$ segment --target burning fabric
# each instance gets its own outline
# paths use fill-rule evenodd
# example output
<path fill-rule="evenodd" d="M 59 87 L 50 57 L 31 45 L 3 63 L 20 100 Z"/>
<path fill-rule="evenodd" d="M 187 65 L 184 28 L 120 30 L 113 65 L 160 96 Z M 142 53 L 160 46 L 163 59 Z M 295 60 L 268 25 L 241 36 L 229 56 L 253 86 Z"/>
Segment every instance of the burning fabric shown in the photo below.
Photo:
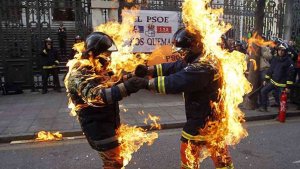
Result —
<path fill-rule="evenodd" d="M 57 140 L 62 140 L 62 134 L 61 134 L 58 132 L 53 133 L 44 131 L 39 131 L 41 132 L 38 132 L 36 140 L 41 141 Z"/>
<path fill-rule="evenodd" d="M 69 107 L 72 109 L 71 114 L 78 117 L 79 122 L 86 137 L 91 147 L 98 151 L 100 157 L 103 161 L 103 168 L 123 168 L 127 165 L 131 158 L 131 154 L 138 150 L 144 143 L 151 144 L 157 137 L 157 133 L 146 133 L 146 131 L 136 127 L 132 127 L 120 124 L 119 108 L 118 101 L 129 95 L 147 87 L 147 80 L 138 77 L 124 78 L 123 72 L 129 72 L 133 70 L 137 64 L 143 63 L 147 55 L 139 55 L 139 57 L 131 53 L 132 47 L 124 44 L 128 40 L 125 35 L 129 35 L 130 38 L 134 36 L 133 27 L 133 23 L 135 16 L 123 16 L 128 20 L 124 20 L 122 24 L 116 23 L 109 23 L 106 25 L 101 25 L 97 30 L 102 32 L 94 32 L 87 37 L 85 43 L 76 44 L 74 47 L 78 52 L 73 60 L 68 62 L 69 71 L 65 79 L 65 84 L 69 99 Z"/>

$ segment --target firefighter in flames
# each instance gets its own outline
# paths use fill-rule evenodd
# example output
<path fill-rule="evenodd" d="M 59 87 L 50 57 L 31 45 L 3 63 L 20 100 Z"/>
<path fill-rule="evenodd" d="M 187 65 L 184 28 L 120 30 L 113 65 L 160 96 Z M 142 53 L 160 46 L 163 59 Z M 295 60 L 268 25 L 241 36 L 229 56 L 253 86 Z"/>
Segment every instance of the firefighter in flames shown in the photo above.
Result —
<path fill-rule="evenodd" d="M 82 129 L 90 145 L 93 149 L 97 150 L 103 162 L 103 169 L 119 169 L 123 167 L 123 161 L 120 155 L 120 148 L 117 136 L 116 131 L 120 125 L 119 107 L 118 102 L 124 97 L 136 92 L 141 88 L 145 88 L 147 84 L 139 83 L 141 78 L 137 77 L 133 77 L 125 82 L 118 82 L 111 85 L 108 82 L 112 79 L 112 74 L 106 71 L 111 52 L 116 51 L 117 49 L 112 39 L 106 34 L 99 32 L 95 32 L 86 37 L 85 46 L 86 51 L 82 54 L 81 58 L 75 58 L 75 62 L 70 68 L 65 80 L 68 96 L 71 101 L 75 106 L 75 110 Z"/>
<path fill-rule="evenodd" d="M 200 39 L 194 34 L 189 33 L 184 27 L 175 33 L 173 37 L 173 43 L 177 49 L 180 48 L 185 54 L 184 59 L 171 63 L 165 63 L 149 67 L 138 65 L 135 71 L 135 75 L 139 77 L 153 77 L 151 80 L 143 79 L 148 84 L 147 89 L 162 94 L 167 94 L 184 93 L 186 117 L 187 121 L 183 129 L 181 139 L 181 169 L 187 169 L 191 168 L 188 163 L 189 163 L 186 152 L 189 143 L 191 143 L 191 148 L 197 163 L 192 168 L 199 168 L 199 163 L 200 153 L 203 147 L 211 148 L 215 146 L 205 140 L 204 133 L 201 133 L 201 129 L 206 125 L 208 119 L 212 119 L 213 113 L 213 109 L 211 106 L 211 101 L 216 102 L 219 100 L 219 90 L 222 85 L 222 80 L 217 67 L 214 63 L 207 61 L 199 60 L 202 53 L 203 45 L 201 42 L 197 42 L 196 39 Z M 227 147 L 226 147 L 216 152 L 212 151 L 210 154 L 216 168 L 223 169 L 230 169 L 234 168 Z"/>

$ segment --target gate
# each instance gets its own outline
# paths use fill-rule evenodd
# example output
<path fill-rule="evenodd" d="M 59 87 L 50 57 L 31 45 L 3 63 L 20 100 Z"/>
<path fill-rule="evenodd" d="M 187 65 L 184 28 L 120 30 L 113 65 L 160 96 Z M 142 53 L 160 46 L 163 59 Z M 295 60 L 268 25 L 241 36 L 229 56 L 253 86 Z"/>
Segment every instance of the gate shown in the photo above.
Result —
<path fill-rule="evenodd" d="M 293 19 L 292 24 L 293 22 L 292 33 L 292 38 L 293 40 L 297 40 L 299 47 L 300 39 L 300 0 L 294 0 L 293 7 Z"/>
<path fill-rule="evenodd" d="M 58 21 L 54 21 L 57 10 L 63 7 L 65 9 L 70 9 L 71 21 L 73 12 L 73 19 L 70 23 L 74 23 L 74 31 L 78 34 L 84 36 L 88 33 L 89 26 L 92 25 L 89 23 L 90 7 L 90 0 L 1 0 L 0 4 L 0 73 L 1 81 L 10 84 L 17 84 L 21 85 L 25 88 L 33 88 L 39 86 L 40 77 L 38 64 L 38 56 L 43 44 L 43 40 L 49 37 L 56 37 Z M 73 40 L 73 37 L 69 37 Z"/>

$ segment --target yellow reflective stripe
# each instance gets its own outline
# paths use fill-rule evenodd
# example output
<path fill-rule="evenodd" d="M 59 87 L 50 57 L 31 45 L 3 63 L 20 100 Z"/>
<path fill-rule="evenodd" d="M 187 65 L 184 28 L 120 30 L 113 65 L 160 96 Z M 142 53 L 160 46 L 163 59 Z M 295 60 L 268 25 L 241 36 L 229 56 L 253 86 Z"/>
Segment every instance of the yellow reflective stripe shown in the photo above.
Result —
<path fill-rule="evenodd" d="M 165 78 L 166 77 L 162 76 L 162 93 L 165 94 L 166 93 L 165 88 Z"/>
<path fill-rule="evenodd" d="M 286 87 L 286 84 L 282 84 L 278 83 L 271 79 L 271 83 L 272 83 L 277 86 L 282 87 Z"/>
<path fill-rule="evenodd" d="M 265 78 L 270 79 L 270 76 L 266 75 L 265 74 Z"/>
<path fill-rule="evenodd" d="M 215 169 L 234 169 L 233 163 L 232 162 L 229 166 L 219 168 L 219 167 Z"/>
<path fill-rule="evenodd" d="M 47 69 L 56 68 L 58 66 L 54 65 L 52 66 L 43 66 L 43 69 Z"/>
<path fill-rule="evenodd" d="M 158 82 L 158 92 L 161 93 L 161 76 L 160 76 L 157 78 Z"/>
<path fill-rule="evenodd" d="M 181 163 L 181 167 L 185 169 L 193 169 L 191 168 L 187 165 L 182 162 Z"/>
<path fill-rule="evenodd" d="M 194 136 L 189 134 L 184 131 L 182 131 L 182 137 L 183 137 L 188 140 L 203 141 L 205 141 L 205 137 L 200 135 Z"/>
<path fill-rule="evenodd" d="M 293 84 L 293 81 L 287 81 L 287 84 Z"/>
<path fill-rule="evenodd" d="M 159 76 L 158 79 L 158 92 L 161 93 L 165 94 L 165 85 L 164 81 L 165 77 L 163 76 Z"/>
<path fill-rule="evenodd" d="M 157 72 L 157 76 L 163 76 L 162 69 L 162 65 L 160 64 L 158 65 L 156 65 Z"/>

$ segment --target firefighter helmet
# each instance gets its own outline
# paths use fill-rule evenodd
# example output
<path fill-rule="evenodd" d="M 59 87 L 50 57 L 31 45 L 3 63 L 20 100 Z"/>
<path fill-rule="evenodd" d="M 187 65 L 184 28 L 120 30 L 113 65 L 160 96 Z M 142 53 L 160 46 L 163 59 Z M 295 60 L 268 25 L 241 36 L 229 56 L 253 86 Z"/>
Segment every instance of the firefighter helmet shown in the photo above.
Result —
<path fill-rule="evenodd" d="M 236 46 L 240 46 L 243 47 L 243 43 L 239 40 L 236 40 L 234 43 L 235 48 Z"/>
<path fill-rule="evenodd" d="M 52 48 L 53 44 L 53 42 L 51 38 L 49 37 L 44 40 L 44 44 L 45 48 L 47 48 L 47 44 L 51 43 L 50 44 Z"/>
<path fill-rule="evenodd" d="M 107 51 L 114 52 L 112 51 L 117 51 L 116 45 L 115 44 L 111 37 L 110 38 L 107 34 L 100 32 L 94 32 L 87 36 L 85 43 L 87 51 L 85 52 L 89 52 L 92 51 L 94 56 L 97 56 L 102 53 Z"/>
<path fill-rule="evenodd" d="M 277 48 L 278 50 L 281 49 L 285 51 L 287 50 L 287 45 L 286 45 L 283 43 L 282 43 L 278 45 Z"/>
<path fill-rule="evenodd" d="M 172 41 L 173 45 L 178 48 L 190 48 L 192 43 L 193 41 L 194 43 L 194 37 L 184 28 L 179 28 L 181 29 L 177 30 L 173 36 Z"/>

